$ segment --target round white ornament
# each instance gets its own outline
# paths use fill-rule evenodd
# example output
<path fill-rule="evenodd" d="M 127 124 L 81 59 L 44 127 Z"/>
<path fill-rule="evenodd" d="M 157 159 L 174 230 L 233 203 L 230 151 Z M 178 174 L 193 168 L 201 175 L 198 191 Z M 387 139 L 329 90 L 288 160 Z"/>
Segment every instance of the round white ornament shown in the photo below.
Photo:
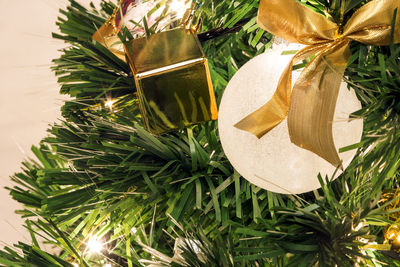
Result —
<path fill-rule="evenodd" d="M 234 124 L 262 106 L 270 99 L 275 91 L 281 74 L 294 55 L 282 55 L 283 51 L 292 49 L 279 47 L 254 58 L 238 70 L 227 86 L 223 95 L 219 110 L 219 132 L 222 146 L 226 155 L 235 169 L 246 179 L 252 183 L 267 190 L 284 194 L 298 194 L 317 189 L 321 187 L 317 177 L 320 172 L 323 178 L 327 175 L 330 179 L 336 170 L 332 165 L 312 152 L 301 148 L 290 142 L 286 119 L 280 124 L 260 139 L 248 132 L 235 128 Z M 353 90 L 347 89 L 346 83 L 342 82 L 338 98 L 333 124 L 333 134 L 335 145 L 339 148 L 354 144 L 360 141 L 362 135 L 363 123 L 361 119 L 349 120 L 349 115 L 362 107 Z M 353 150 L 338 154 L 343 161 L 343 168 L 347 167 L 354 157 L 356 150 Z M 293 71 L 293 84 L 299 75 L 301 71 Z M 334 179 L 342 172 L 339 169 Z"/>

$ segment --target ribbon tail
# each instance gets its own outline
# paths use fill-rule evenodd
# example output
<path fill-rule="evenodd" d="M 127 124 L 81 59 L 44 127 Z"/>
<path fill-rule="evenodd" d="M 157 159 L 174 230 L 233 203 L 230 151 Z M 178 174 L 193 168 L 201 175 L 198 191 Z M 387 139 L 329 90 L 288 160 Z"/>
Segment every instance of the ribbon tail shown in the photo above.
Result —
<path fill-rule="evenodd" d="M 294 86 L 288 116 L 288 125 L 291 141 L 298 146 L 308 150 L 320 156 L 336 167 L 343 167 L 334 143 L 332 131 L 332 126 L 335 108 L 341 81 L 350 55 L 349 44 L 349 40 L 341 40 L 332 45 L 314 59 L 304 70 Z"/>
<path fill-rule="evenodd" d="M 282 122 L 287 116 L 290 104 L 292 81 L 292 69 L 294 64 L 312 55 L 321 48 L 320 44 L 316 46 L 308 46 L 299 51 L 291 60 L 281 75 L 276 91 L 270 100 L 260 108 L 244 118 L 233 126 L 237 128 L 252 133 L 258 138 L 260 138 Z"/>
<path fill-rule="evenodd" d="M 260 138 L 283 121 L 286 117 L 288 112 L 290 99 L 290 94 L 292 75 L 293 59 L 288 65 L 284 71 L 280 79 L 277 89 L 274 94 L 272 98 L 265 104 L 260 108 L 249 115 L 234 125 L 236 128 L 247 131 L 253 134 L 258 138 Z"/>

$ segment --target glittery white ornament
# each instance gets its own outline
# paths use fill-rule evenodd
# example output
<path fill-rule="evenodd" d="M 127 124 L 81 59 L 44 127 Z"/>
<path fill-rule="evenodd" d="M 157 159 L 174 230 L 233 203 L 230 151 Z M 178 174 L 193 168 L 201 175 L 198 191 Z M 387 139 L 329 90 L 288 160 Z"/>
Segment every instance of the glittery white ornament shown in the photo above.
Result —
<path fill-rule="evenodd" d="M 299 48 L 285 45 L 274 48 L 268 52 L 255 57 L 242 67 L 233 77 L 226 88 L 219 109 L 219 134 L 224 151 L 234 168 L 247 180 L 260 187 L 270 191 L 286 194 L 296 194 L 303 193 L 320 188 L 320 184 L 317 177 L 319 172 L 324 178 L 326 174 L 330 179 L 336 170 L 332 165 L 312 152 L 301 148 L 290 142 L 286 119 L 259 140 L 252 134 L 234 127 L 236 123 L 266 103 L 272 96 L 275 90 L 281 74 L 293 55 L 282 55 L 283 50 L 290 50 Z M 349 115 L 361 108 L 361 104 L 352 90 L 347 89 L 346 83 L 342 82 L 336 108 L 333 124 L 333 136 L 336 147 L 340 148 L 359 142 L 362 135 L 363 123 L 361 119 L 349 120 Z M 343 161 L 343 168 L 347 167 L 354 157 L 356 150 L 353 150 L 338 154 Z M 293 83 L 301 73 L 296 70 L 293 74 Z M 341 173 L 340 169 L 335 176 Z"/>

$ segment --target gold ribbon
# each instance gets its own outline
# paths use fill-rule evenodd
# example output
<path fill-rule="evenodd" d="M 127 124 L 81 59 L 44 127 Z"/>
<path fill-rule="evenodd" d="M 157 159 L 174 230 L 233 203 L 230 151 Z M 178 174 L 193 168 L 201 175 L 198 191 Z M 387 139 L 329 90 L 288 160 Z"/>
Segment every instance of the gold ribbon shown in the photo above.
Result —
<path fill-rule="evenodd" d="M 364 5 L 356 11 L 343 28 L 319 14 L 293 0 L 260 0 L 260 5 L 258 13 L 258 24 L 267 31 L 288 41 L 308 45 L 296 54 L 283 72 L 274 95 L 266 104 L 237 123 L 235 127 L 252 133 L 260 138 L 276 126 L 288 116 L 288 127 L 291 141 L 298 146 L 313 152 L 326 160 L 336 167 L 341 167 L 341 162 L 334 144 L 332 133 L 332 122 L 340 84 L 350 56 L 349 41 L 354 40 L 365 44 L 378 46 L 390 44 L 393 18 L 395 9 L 400 10 L 400 0 L 374 0 Z M 292 68 L 294 64 L 313 55 L 315 56 L 304 69 L 295 84 L 291 93 L 292 77 Z M 395 22 L 394 43 L 400 43 L 400 24 L 398 15 Z"/>
<path fill-rule="evenodd" d="M 125 54 L 124 50 L 123 45 L 117 34 L 118 34 L 118 30 L 116 24 L 116 16 L 119 11 L 121 6 L 124 1 L 120 0 L 119 3 L 114 10 L 113 13 L 101 27 L 92 35 L 92 39 L 98 42 L 109 49 L 112 53 L 120 59 L 125 61 Z"/>

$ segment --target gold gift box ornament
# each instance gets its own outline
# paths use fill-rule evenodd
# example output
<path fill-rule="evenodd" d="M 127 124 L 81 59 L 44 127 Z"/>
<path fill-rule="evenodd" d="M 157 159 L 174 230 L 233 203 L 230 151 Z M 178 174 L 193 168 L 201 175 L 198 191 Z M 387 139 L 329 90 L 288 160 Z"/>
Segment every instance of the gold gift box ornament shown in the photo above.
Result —
<path fill-rule="evenodd" d="M 217 107 L 207 61 L 197 36 L 191 29 L 183 29 L 191 23 L 192 12 L 187 11 L 188 17 L 182 19 L 184 28 L 180 28 L 153 34 L 147 37 L 134 39 L 124 45 L 123 49 L 114 44 L 122 44 L 117 36 L 118 30 L 117 15 L 124 16 L 129 8 L 135 8 L 136 1 L 130 0 L 122 0 L 112 15 L 102 27 L 93 35 L 93 39 L 105 46 L 123 61 L 127 55 L 134 76 L 142 119 L 146 129 L 153 134 L 160 134 L 210 120 L 216 120 L 218 116 Z"/>
<path fill-rule="evenodd" d="M 207 61 L 197 36 L 182 29 L 177 29 L 154 34 L 148 37 L 134 39 L 124 46 L 133 72 L 143 121 L 147 130 L 154 134 L 161 134 L 176 129 L 211 120 L 216 120 L 218 116 L 216 102 Z"/>

